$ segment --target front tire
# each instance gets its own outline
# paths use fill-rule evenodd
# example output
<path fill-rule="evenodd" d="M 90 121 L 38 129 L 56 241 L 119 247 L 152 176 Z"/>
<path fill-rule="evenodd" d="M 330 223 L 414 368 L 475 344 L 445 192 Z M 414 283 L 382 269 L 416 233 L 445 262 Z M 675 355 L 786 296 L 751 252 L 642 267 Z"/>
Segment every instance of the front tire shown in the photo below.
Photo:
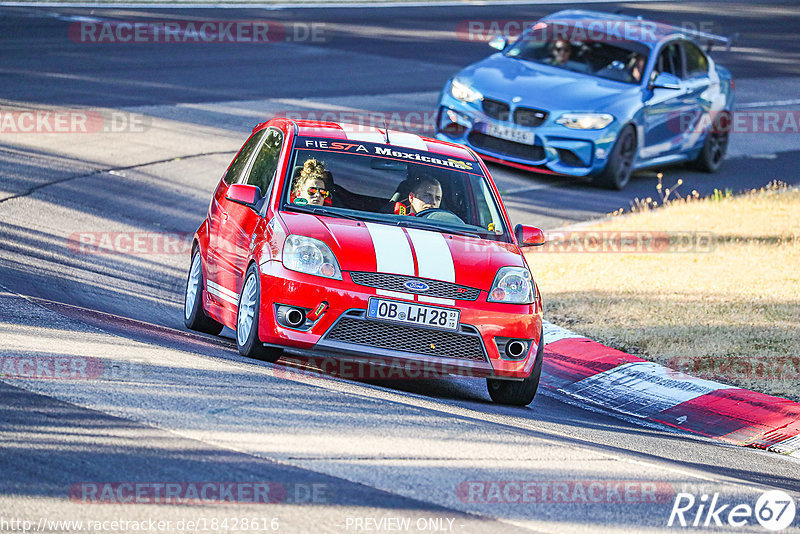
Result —
<path fill-rule="evenodd" d="M 244 356 L 272 362 L 277 361 L 282 354 L 282 349 L 264 346 L 258 336 L 258 330 L 261 304 L 260 299 L 260 277 L 256 265 L 252 264 L 247 271 L 238 302 L 236 325 L 236 340 L 239 353 Z"/>
<path fill-rule="evenodd" d="M 637 149 L 637 142 L 635 129 L 629 125 L 621 130 L 612 150 L 605 167 L 601 173 L 594 178 L 593 182 L 604 188 L 620 190 L 624 189 L 629 182 L 633 169 L 633 165 Z"/>
<path fill-rule="evenodd" d="M 215 320 L 207 316 L 202 305 L 202 301 L 204 286 L 204 281 L 200 251 L 198 247 L 193 254 L 185 292 L 184 321 L 186 327 L 192 330 L 217 335 L 222 331 L 223 325 Z"/>
<path fill-rule="evenodd" d="M 728 112 L 721 112 L 715 119 L 705 138 L 703 146 L 693 163 L 693 167 L 704 172 L 713 173 L 719 169 L 724 159 L 727 149 L 729 137 L 730 115 Z"/>
<path fill-rule="evenodd" d="M 538 389 L 542 370 L 544 345 L 544 337 L 540 334 L 540 340 L 533 369 L 530 375 L 522 381 L 510 381 L 487 378 L 487 388 L 492 401 L 501 404 L 520 406 L 526 406 L 532 402 Z"/>

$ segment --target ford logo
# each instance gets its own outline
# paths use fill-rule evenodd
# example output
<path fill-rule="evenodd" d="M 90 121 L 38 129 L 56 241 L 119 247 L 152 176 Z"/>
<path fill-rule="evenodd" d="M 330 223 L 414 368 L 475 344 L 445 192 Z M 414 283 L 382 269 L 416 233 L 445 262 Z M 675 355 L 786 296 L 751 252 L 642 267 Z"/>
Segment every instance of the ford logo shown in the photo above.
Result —
<path fill-rule="evenodd" d="M 427 291 L 430 288 L 429 285 L 421 281 L 411 280 L 403 283 L 403 286 L 410 291 L 421 292 Z"/>

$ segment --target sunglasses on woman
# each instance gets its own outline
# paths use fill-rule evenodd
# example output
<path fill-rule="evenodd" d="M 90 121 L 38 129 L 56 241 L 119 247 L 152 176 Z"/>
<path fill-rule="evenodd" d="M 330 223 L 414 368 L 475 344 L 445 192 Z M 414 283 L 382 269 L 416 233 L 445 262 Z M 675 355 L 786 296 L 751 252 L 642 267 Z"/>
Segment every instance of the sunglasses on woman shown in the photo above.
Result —
<path fill-rule="evenodd" d="M 330 196 L 330 191 L 325 189 L 314 187 L 310 187 L 306 190 L 309 196 L 313 196 L 319 193 L 322 197 L 326 198 Z"/>

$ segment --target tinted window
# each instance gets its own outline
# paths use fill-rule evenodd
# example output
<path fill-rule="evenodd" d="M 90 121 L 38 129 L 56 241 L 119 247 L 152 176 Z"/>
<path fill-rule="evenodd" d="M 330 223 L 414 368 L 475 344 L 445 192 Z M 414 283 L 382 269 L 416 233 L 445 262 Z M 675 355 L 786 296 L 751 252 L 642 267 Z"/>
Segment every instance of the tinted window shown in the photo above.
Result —
<path fill-rule="evenodd" d="M 250 157 L 262 138 L 266 131 L 262 130 L 250 137 L 231 164 L 226 174 L 224 179 L 227 184 L 231 184 L 237 181 L 248 163 Z"/>
<path fill-rule="evenodd" d="M 682 59 L 680 46 L 676 43 L 673 43 L 666 46 L 659 54 L 656 66 L 656 72 L 661 73 L 666 72 L 674 75 L 680 78 L 684 77 L 682 65 Z"/>
<path fill-rule="evenodd" d="M 627 83 L 638 83 L 641 79 L 641 71 L 647 59 L 649 51 L 646 46 L 614 35 L 599 36 L 594 40 L 580 37 L 588 37 L 585 28 L 572 27 L 562 24 L 551 27 L 537 25 L 525 31 L 504 53 L 506 56 L 548 65 L 585 74 Z M 589 32 L 596 35 L 600 32 Z"/>
<path fill-rule="evenodd" d="M 262 196 L 265 195 L 277 168 L 283 139 L 283 135 L 280 131 L 269 129 L 263 144 L 254 162 L 250 173 L 247 179 L 244 183 L 257 186 L 260 188 Z"/>
<path fill-rule="evenodd" d="M 706 75 L 708 72 L 708 60 L 701 50 L 695 45 L 689 42 L 684 42 L 684 47 L 686 63 L 686 72 L 688 77 Z"/>

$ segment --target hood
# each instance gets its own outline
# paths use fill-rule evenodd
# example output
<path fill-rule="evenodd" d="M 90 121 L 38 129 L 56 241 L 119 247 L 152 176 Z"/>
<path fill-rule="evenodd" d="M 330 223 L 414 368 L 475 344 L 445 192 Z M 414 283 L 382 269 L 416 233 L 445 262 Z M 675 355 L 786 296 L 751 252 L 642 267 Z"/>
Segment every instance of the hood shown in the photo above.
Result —
<path fill-rule="evenodd" d="M 497 53 L 462 70 L 455 78 L 465 82 L 488 98 L 510 102 L 516 97 L 522 99 L 515 105 L 532 107 L 549 111 L 557 110 L 568 111 L 592 111 L 606 107 L 624 96 L 636 94 L 640 86 L 600 78 L 530 61 L 510 58 Z"/>
<path fill-rule="evenodd" d="M 289 233 L 320 239 L 329 246 L 339 262 L 342 271 L 362 271 L 400 274 L 450 282 L 488 291 L 499 268 L 505 266 L 525 266 L 523 258 L 517 253 L 515 245 L 488 240 L 391 225 L 357 221 L 295 212 L 282 212 L 281 217 Z"/>

